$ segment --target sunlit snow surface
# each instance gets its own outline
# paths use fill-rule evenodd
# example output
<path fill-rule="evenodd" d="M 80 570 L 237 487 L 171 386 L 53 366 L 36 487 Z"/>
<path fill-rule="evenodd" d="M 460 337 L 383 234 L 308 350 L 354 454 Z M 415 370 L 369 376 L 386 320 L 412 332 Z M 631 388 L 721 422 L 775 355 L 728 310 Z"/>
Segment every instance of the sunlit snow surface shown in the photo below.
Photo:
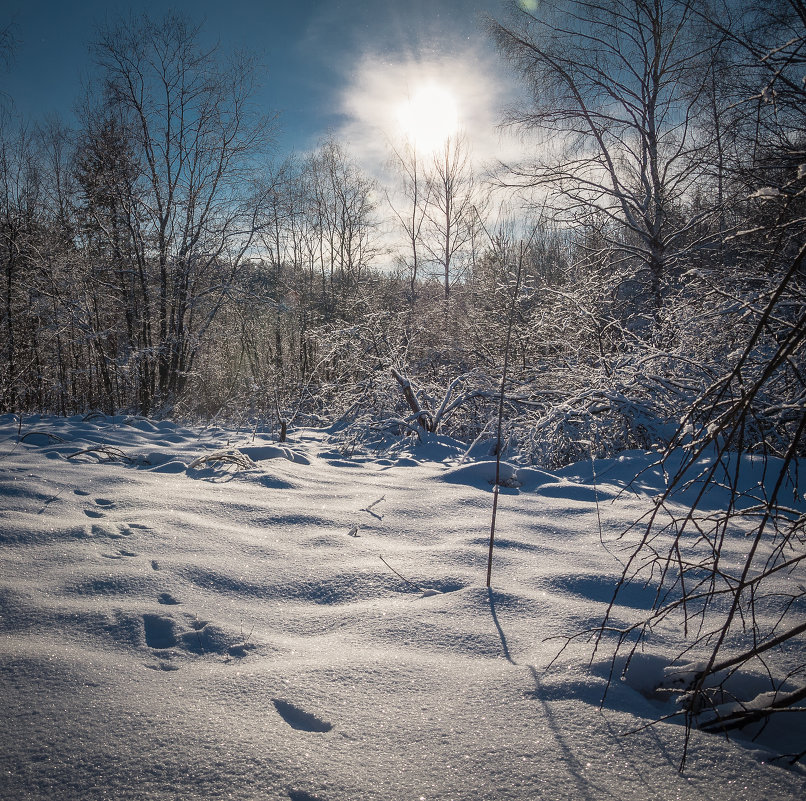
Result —
<path fill-rule="evenodd" d="M 567 650 L 551 671 L 545 669 L 563 643 L 555 638 L 597 624 L 620 572 L 616 535 L 643 512 L 661 480 L 658 471 L 645 472 L 633 491 L 624 486 L 654 458 L 637 452 L 599 465 L 595 486 L 590 463 L 554 473 L 506 468 L 499 503 L 492 595 L 484 587 L 495 463 L 461 462 L 461 449 L 446 441 L 386 456 L 342 456 L 323 432 L 296 430 L 282 448 L 267 437 L 219 429 L 195 430 L 134 418 L 0 418 L 0 799 L 217 799 L 323 801 L 482 799 L 801 799 L 806 791 L 804 772 L 768 762 L 783 733 L 772 729 L 756 744 L 694 732 L 685 771 L 678 774 L 683 728 L 666 722 L 627 737 L 621 735 L 669 711 L 651 692 L 675 656 L 673 632 L 658 631 L 625 682 L 617 677 L 601 711 L 599 706 L 609 669 L 606 653 L 592 662 L 583 642 Z M 615 623 L 634 620 L 653 600 L 652 588 L 633 587 L 613 610 Z M 789 751 L 805 748 L 802 716 L 793 715 L 784 734 Z"/>

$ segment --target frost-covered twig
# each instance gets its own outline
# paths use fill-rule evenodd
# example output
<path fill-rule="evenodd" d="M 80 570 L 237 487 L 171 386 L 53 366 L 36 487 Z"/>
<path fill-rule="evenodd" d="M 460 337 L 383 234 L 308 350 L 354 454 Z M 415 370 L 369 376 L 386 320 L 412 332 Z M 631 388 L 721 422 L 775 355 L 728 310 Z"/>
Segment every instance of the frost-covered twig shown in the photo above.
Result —
<path fill-rule="evenodd" d="M 29 436 L 40 435 L 46 436 L 49 439 L 59 443 L 63 443 L 66 441 L 63 438 L 57 435 L 50 432 L 37 430 L 31 430 L 19 437 L 19 442 L 24 442 Z"/>
<path fill-rule="evenodd" d="M 385 500 L 385 495 L 377 499 L 367 506 L 358 511 L 363 511 L 368 513 L 380 521 L 383 519 L 383 515 L 373 511 L 373 507 Z"/>
<path fill-rule="evenodd" d="M 102 461 L 111 461 L 117 459 L 129 464 L 151 464 L 146 458 L 140 455 L 133 457 L 128 455 L 120 448 L 114 446 L 102 444 L 82 449 L 66 456 L 68 460 L 83 455 L 94 455 Z M 108 457 L 104 460 L 102 456 Z"/>
<path fill-rule="evenodd" d="M 188 469 L 193 469 L 205 464 L 220 463 L 225 463 L 232 464 L 241 469 L 252 469 L 256 466 L 254 461 L 247 455 L 236 449 L 229 449 L 225 450 L 220 450 L 199 456 L 189 464 Z"/>

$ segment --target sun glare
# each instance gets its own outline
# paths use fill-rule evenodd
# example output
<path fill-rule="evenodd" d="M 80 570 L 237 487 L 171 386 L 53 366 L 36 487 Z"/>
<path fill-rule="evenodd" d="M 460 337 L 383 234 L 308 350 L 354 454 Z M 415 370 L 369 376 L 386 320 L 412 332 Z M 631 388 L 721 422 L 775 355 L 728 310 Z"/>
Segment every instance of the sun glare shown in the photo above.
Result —
<path fill-rule="evenodd" d="M 451 136 L 457 132 L 459 125 L 457 104 L 454 95 L 445 88 L 431 84 L 419 89 L 398 107 L 398 119 L 402 133 L 417 149 L 423 152 L 430 152 L 438 149 Z"/>

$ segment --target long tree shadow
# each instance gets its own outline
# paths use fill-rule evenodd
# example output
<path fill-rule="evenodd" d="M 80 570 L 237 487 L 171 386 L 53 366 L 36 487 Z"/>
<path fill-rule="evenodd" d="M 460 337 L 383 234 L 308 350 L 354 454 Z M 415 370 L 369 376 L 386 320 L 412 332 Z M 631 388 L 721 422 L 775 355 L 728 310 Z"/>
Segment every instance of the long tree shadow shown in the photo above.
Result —
<path fill-rule="evenodd" d="M 541 704 L 544 718 L 556 744 L 558 755 L 568 768 L 568 772 L 576 786 L 576 797 L 590 801 L 595 801 L 602 798 L 601 788 L 592 787 L 584 773 L 584 767 L 576 757 L 566 743 L 565 738 L 552 712 L 547 703 L 542 697 L 539 677 L 534 666 L 528 665 L 534 684 L 535 689 L 530 694 Z M 495 595 L 492 589 L 488 588 L 488 600 L 492 619 L 500 638 L 503 654 L 507 661 L 514 666 L 521 667 L 512 656 L 506 636 L 497 613 Z"/>
<path fill-rule="evenodd" d="M 510 664 L 517 666 L 517 664 L 512 657 L 505 634 L 499 620 L 495 604 L 495 594 L 491 588 L 487 588 L 488 600 L 492 618 L 498 633 L 501 643 L 504 656 Z"/>
<path fill-rule="evenodd" d="M 575 788 L 573 797 L 587 801 L 599 801 L 606 798 L 621 798 L 622 794 L 614 794 L 613 788 L 604 776 L 599 781 L 592 778 L 590 769 L 578 754 L 584 754 L 585 743 L 580 742 L 563 729 L 562 724 L 552 709 L 541 681 L 540 673 L 534 665 L 518 663 L 513 656 L 496 608 L 495 592 L 488 588 L 488 599 L 491 617 L 499 636 L 504 657 L 512 666 L 528 668 L 534 687 L 527 694 L 539 704 L 545 724 L 555 743 L 556 761 L 564 763 Z M 603 727 L 620 749 L 622 759 L 631 764 L 635 781 L 643 785 L 651 796 L 653 789 L 645 777 L 645 771 L 634 754 L 628 752 L 623 741 L 623 732 L 617 731 L 609 720 L 600 714 Z M 668 762 L 670 770 L 676 773 L 678 768 L 660 738 L 656 736 L 656 743 L 660 756 Z"/>

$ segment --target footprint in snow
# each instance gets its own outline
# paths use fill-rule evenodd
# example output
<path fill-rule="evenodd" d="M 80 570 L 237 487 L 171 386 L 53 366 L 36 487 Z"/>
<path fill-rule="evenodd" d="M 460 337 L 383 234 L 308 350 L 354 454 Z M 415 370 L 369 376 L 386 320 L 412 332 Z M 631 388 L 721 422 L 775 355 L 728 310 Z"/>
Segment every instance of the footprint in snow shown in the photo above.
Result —
<path fill-rule="evenodd" d="M 173 658 L 175 648 L 194 656 L 219 656 L 227 659 L 244 657 L 256 647 L 246 642 L 233 642 L 233 638 L 223 629 L 205 620 L 200 620 L 189 614 L 184 614 L 184 624 L 176 620 L 169 614 L 148 613 L 141 616 L 146 645 L 153 650 L 156 657 L 163 661 Z M 305 717 L 306 713 L 299 710 L 299 727 L 314 726 L 309 730 L 320 731 L 330 730 L 331 725 L 311 716 Z M 158 600 L 164 604 L 177 604 L 182 603 L 168 593 L 163 593 Z M 176 668 L 167 668 L 160 665 L 159 669 L 163 670 Z M 290 711 L 293 720 L 297 720 Z M 324 726 L 328 728 L 314 728 Z"/>
<path fill-rule="evenodd" d="M 126 524 L 105 523 L 101 524 L 93 524 L 92 529 L 92 536 L 105 537 L 111 539 L 121 539 L 129 536 L 133 533 L 130 527 Z"/>
<path fill-rule="evenodd" d="M 129 557 L 133 557 L 138 556 L 136 552 L 121 549 L 114 553 L 105 553 L 101 555 L 104 557 L 110 559 L 119 559 Z"/>
<path fill-rule="evenodd" d="M 114 506 L 114 501 L 104 498 L 95 498 L 94 503 L 103 509 L 109 509 Z M 105 517 L 105 512 L 101 511 L 101 509 L 92 508 L 84 510 L 85 515 L 91 518 L 100 518 Z M 76 494 L 85 495 L 90 494 L 75 489 Z"/>
<path fill-rule="evenodd" d="M 159 603 L 165 605 L 177 605 L 181 603 L 180 601 L 175 598 L 172 594 L 167 592 L 164 592 L 159 595 L 158 600 Z"/>
<path fill-rule="evenodd" d="M 271 699 L 278 713 L 291 728 L 302 731 L 323 733 L 329 731 L 333 728 L 333 724 L 327 722 L 291 703 L 281 699 Z"/>
<path fill-rule="evenodd" d="M 158 649 L 166 649 L 175 646 L 177 642 L 175 631 L 175 625 L 173 619 L 154 614 L 144 614 L 143 620 L 146 645 L 151 648 Z"/>

